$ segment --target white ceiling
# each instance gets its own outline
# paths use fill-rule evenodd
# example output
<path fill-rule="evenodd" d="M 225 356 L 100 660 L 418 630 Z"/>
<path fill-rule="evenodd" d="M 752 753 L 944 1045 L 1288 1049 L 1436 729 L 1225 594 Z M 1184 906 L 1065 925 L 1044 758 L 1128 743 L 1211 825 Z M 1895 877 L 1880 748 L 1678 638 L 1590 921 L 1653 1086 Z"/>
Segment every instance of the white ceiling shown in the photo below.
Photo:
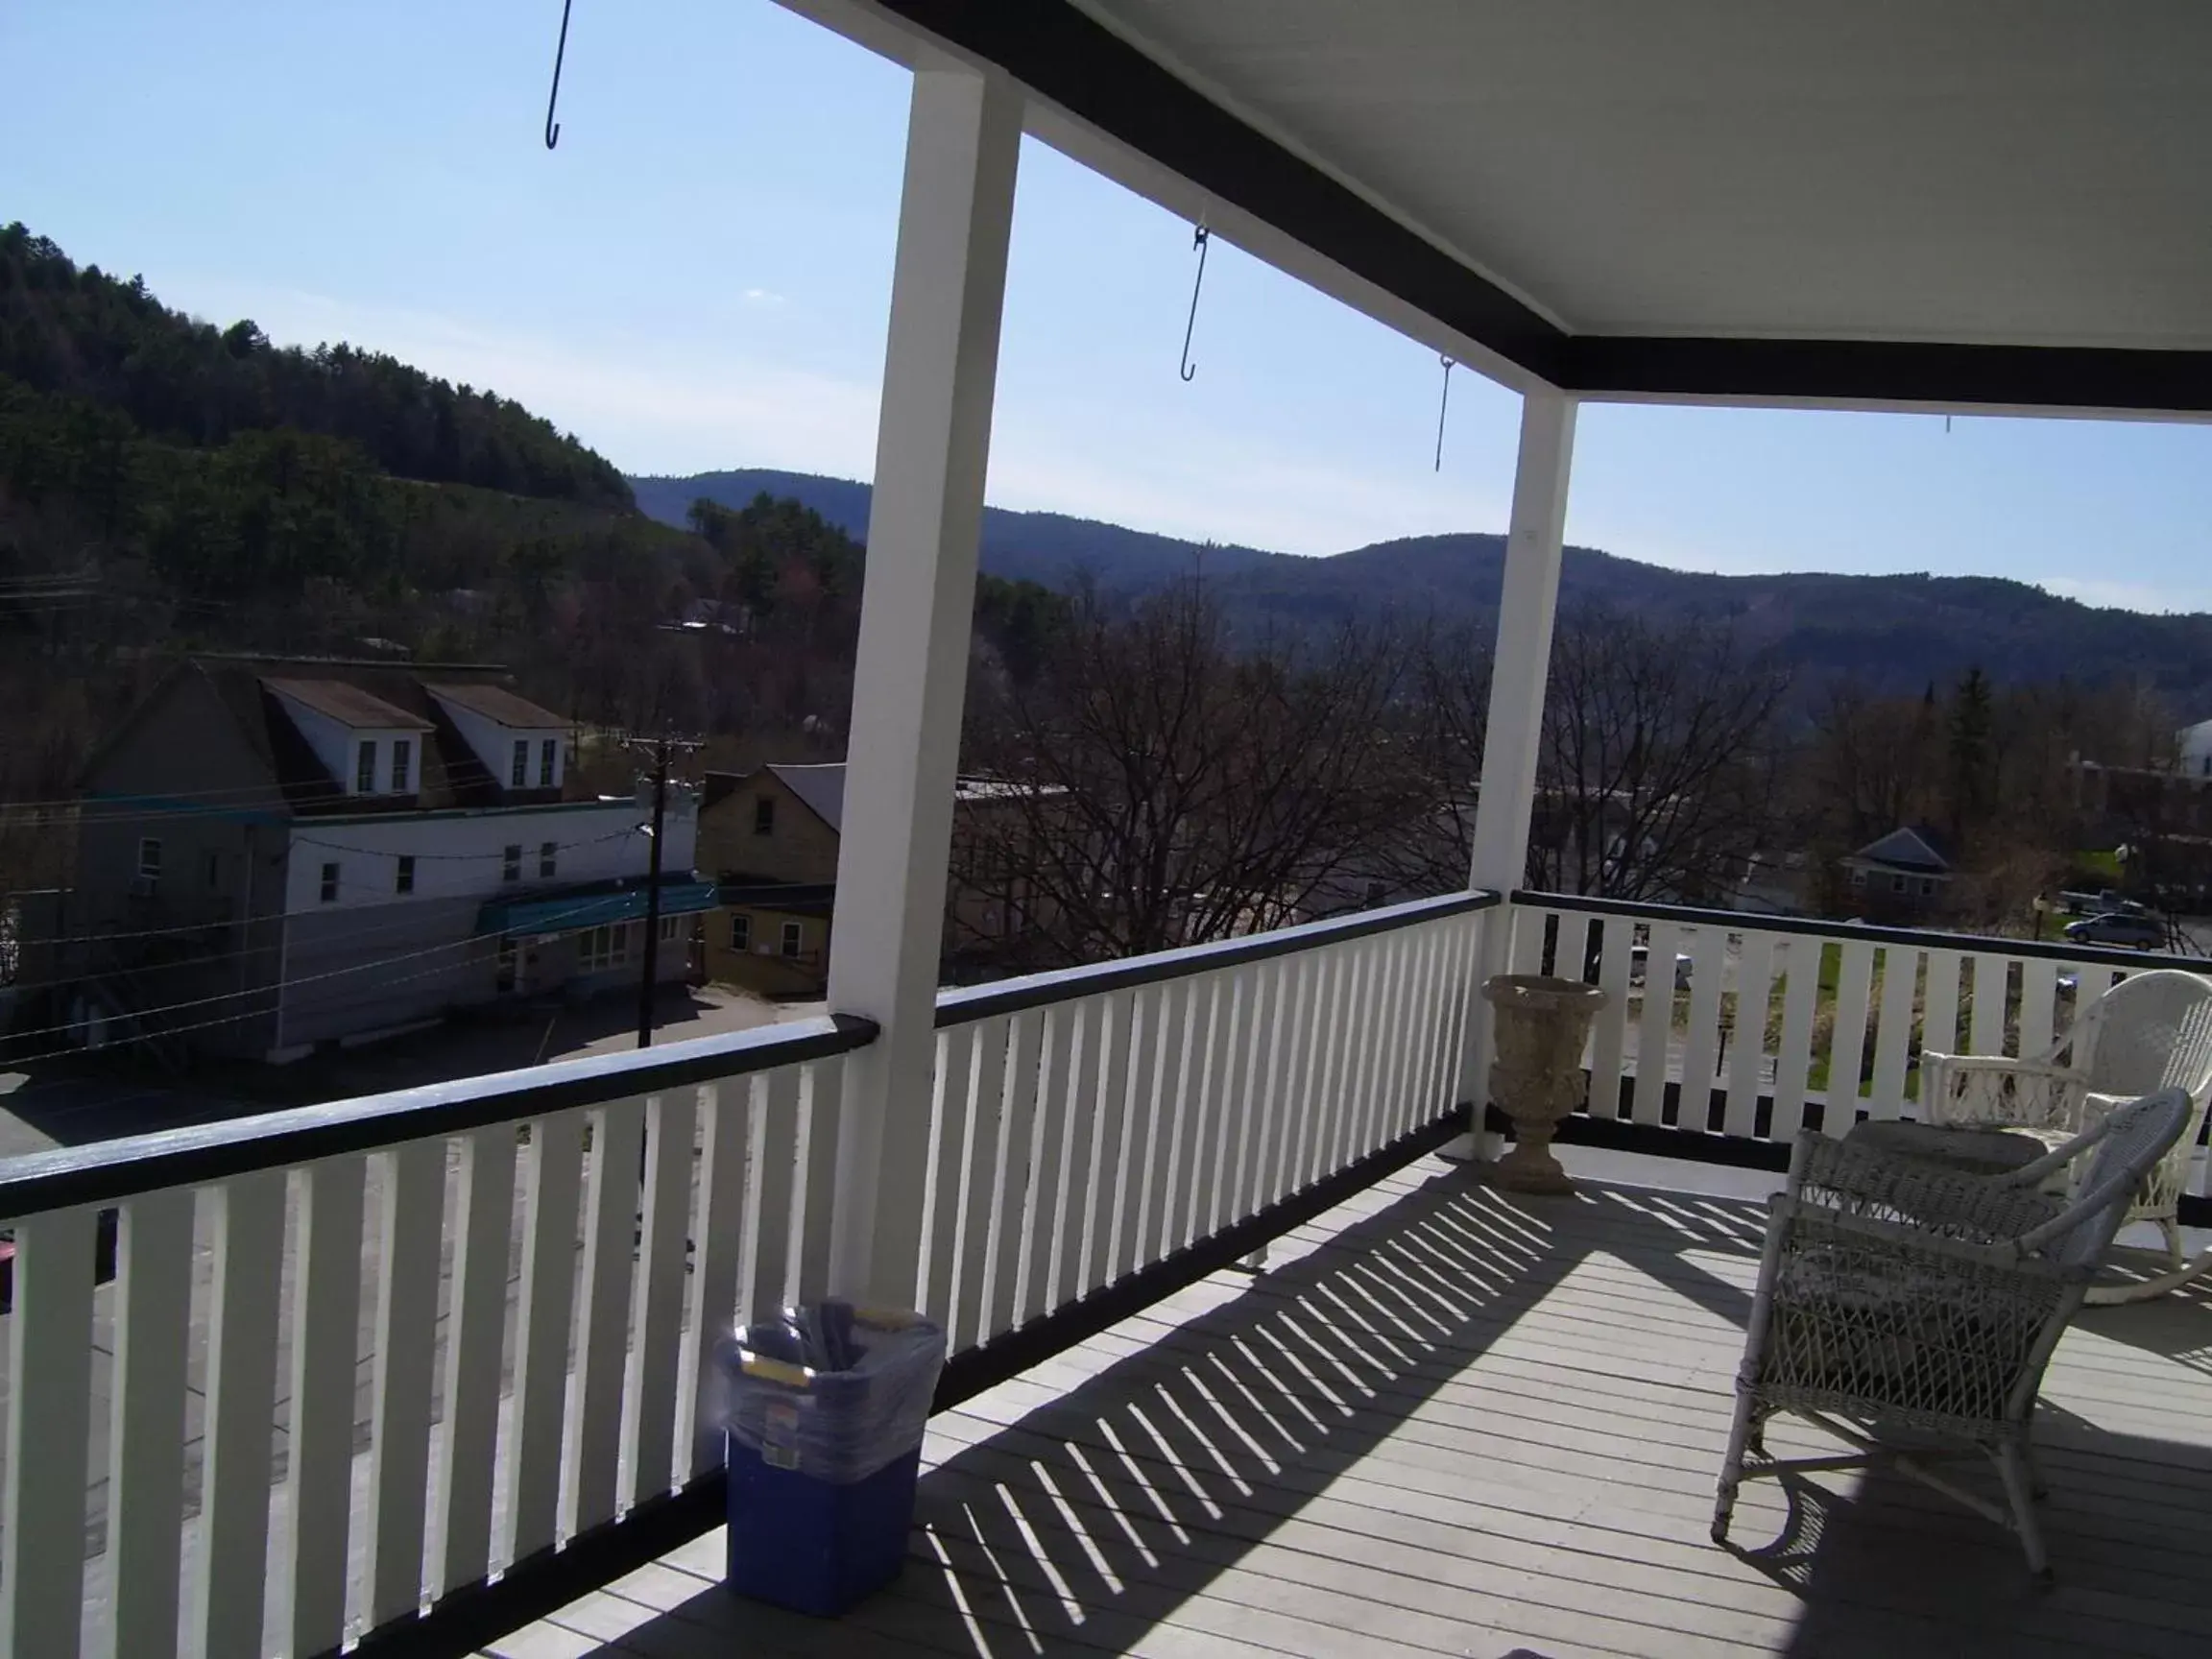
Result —
<path fill-rule="evenodd" d="M 2212 349 L 2212 0 L 1077 0 L 1083 8 L 1182 78 L 1575 332 Z"/>

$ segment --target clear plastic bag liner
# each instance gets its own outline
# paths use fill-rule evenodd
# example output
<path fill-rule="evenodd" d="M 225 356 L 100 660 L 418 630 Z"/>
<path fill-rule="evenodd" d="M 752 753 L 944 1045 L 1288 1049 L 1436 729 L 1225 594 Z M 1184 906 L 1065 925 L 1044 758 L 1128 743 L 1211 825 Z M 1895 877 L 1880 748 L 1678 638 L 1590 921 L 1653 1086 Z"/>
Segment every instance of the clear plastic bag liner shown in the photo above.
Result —
<path fill-rule="evenodd" d="M 785 1309 L 780 1318 L 747 1326 L 716 1345 L 723 1391 L 720 1422 L 737 1444 L 757 1453 L 770 1467 L 798 1471 L 835 1485 L 863 1480 L 919 1446 L 947 1351 L 944 1331 L 915 1313 L 833 1300 Z"/>

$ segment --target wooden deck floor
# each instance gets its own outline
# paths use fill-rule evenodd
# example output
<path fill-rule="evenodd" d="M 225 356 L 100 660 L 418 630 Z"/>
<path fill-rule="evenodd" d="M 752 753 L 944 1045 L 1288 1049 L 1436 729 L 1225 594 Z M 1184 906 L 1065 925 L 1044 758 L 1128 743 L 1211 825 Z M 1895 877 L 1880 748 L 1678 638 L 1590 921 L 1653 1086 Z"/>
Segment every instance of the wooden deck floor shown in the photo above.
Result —
<path fill-rule="evenodd" d="M 1574 1199 L 1516 1200 L 1427 1162 L 1298 1234 L 1262 1278 L 1224 1273 L 934 1424 L 911 1558 L 899 1583 L 834 1625 L 745 1604 L 717 1588 L 719 1532 L 487 1648 L 501 1658 L 1119 1654 L 1164 1659 L 1441 1653 L 1509 1659 L 1609 1655 L 1966 1656 L 2206 1655 L 2212 1641 L 2212 1303 L 2194 1291 L 2147 1307 L 2092 1311 L 2063 1344 L 2045 1394 L 2046 1516 L 2059 1584 L 2033 1588 L 2008 1535 L 1896 1477 L 1839 1476 L 1786 1493 L 1769 1480 L 1747 1487 L 1729 1552 L 1705 1534 L 1754 1270 L 1760 1206 L 1747 1199 L 1591 1183 Z"/>

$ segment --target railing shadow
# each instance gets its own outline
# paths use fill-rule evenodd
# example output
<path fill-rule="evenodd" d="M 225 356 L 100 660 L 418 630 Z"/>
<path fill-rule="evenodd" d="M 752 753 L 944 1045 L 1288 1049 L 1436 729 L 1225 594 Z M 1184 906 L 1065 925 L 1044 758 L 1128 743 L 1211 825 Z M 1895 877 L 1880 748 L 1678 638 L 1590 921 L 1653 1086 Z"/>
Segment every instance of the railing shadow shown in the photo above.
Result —
<path fill-rule="evenodd" d="M 1302 1651 L 1318 1625 L 1348 1645 L 1366 1640 L 1542 1659 L 1554 1643 L 1580 1647 L 1587 1615 L 1503 1600 L 1551 1537 L 1596 1501 L 1606 1478 L 1586 1468 L 1561 1475 L 1546 1439 L 1573 1424 L 1498 1421 L 1453 1387 L 1472 1362 L 1500 1346 L 1527 1350 L 1528 1322 L 1551 1325 L 1572 1348 L 1573 1324 L 1541 1314 L 1547 1300 L 1595 1249 L 1626 1260 L 1740 1330 L 1749 1296 L 1695 1259 L 1705 1251 L 1748 1260 L 1758 1238 L 1751 1207 L 1588 1186 L 1576 1199 L 1526 1201 L 1487 1190 L 1455 1171 L 1438 1175 L 1193 1316 L 1206 1286 L 1097 1339 L 1121 1356 L 1094 1375 L 1076 1359 L 1050 1361 L 937 1422 L 938 1463 L 924 1478 L 913 1555 L 898 1586 L 834 1626 L 814 1625 L 709 1591 L 664 1609 L 620 1638 L 622 1651 L 685 1653 L 685 1640 L 746 1638 L 772 1651 L 926 1651 L 974 1655 L 1142 1649 L 1160 1628 L 1210 1654 Z M 1496 1502 L 1475 1537 L 1453 1511 L 1461 1480 Z M 1601 1342 L 1573 1362 L 1605 1370 Z M 1404 1442 L 1386 1465 L 1369 1458 L 1394 1437 Z M 1733 1364 L 1733 1340 L 1721 1341 L 1714 1362 Z"/>
<path fill-rule="evenodd" d="M 1736 1651 L 1754 1623 L 1761 1647 L 1796 1655 L 2181 1652 L 2212 1631 L 2212 1587 L 2176 1586 L 2212 1508 L 2212 1468 L 2053 1408 L 2048 1523 L 2064 1579 L 2055 1594 L 2035 1591 L 2006 1534 L 1893 1474 L 1795 1482 L 1739 1512 L 1738 1549 L 1716 1551 L 1704 1535 L 1764 1207 L 1741 1201 L 1587 1184 L 1575 1200 L 1520 1200 L 1451 1174 L 1436 1176 L 1332 1236 L 1297 1235 L 1307 1253 L 1238 1288 L 1213 1280 L 937 1420 L 908 1568 L 895 1588 L 827 1625 L 741 1601 L 700 1580 L 720 1571 L 710 1540 L 613 1588 L 594 1616 L 559 1615 L 585 1653 L 953 1654 L 969 1659 L 1106 1652 L 1222 1655 L 1431 1650 L 1521 1659 L 1573 1652 Z M 1646 1344 L 1618 1341 L 1624 1321 L 1678 1327 Z"/>

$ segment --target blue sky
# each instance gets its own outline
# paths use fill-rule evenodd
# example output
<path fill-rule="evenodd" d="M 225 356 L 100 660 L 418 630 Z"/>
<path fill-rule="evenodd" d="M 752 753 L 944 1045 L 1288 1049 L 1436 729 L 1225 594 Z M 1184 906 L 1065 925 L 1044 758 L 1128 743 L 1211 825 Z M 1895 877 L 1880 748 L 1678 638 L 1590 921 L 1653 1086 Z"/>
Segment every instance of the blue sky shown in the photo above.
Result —
<path fill-rule="evenodd" d="M 760 465 L 865 476 L 871 466 L 905 113 L 905 73 L 764 0 L 575 0 L 556 153 L 540 139 L 559 11 L 555 0 L 154 4 L 147 0 L 0 7 L 0 220 L 18 217 L 82 260 L 144 276 L 167 301 L 220 322 L 250 315 L 280 342 L 348 339 L 522 400 L 635 472 Z M 1022 153 L 990 490 L 995 503 L 1094 516 L 1163 532 L 1322 554 L 1395 536 L 1503 525 L 1517 399 L 1463 371 L 1455 374 L 1444 473 L 1431 472 L 1439 370 L 1433 354 L 1215 240 L 1196 330 L 1194 382 L 1175 373 L 1191 276 L 1190 228 L 1038 145 Z M 1574 541 L 1685 568 L 2005 573 L 2102 604 L 2212 611 L 2212 427 L 1910 417 L 1591 406 L 1582 416 L 1568 532 Z"/>

